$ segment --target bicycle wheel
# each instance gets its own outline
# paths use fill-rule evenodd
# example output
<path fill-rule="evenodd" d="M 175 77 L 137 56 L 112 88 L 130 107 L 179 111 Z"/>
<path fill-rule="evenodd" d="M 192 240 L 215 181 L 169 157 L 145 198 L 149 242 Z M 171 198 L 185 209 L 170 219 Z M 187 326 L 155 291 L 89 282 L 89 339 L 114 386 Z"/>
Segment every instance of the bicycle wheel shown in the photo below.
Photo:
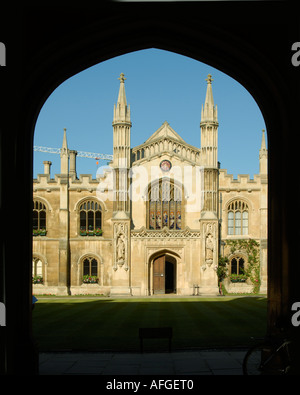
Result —
<path fill-rule="evenodd" d="M 249 349 L 244 358 L 243 363 L 243 374 L 246 375 L 259 375 L 262 373 L 261 366 L 262 352 L 265 348 L 265 344 L 258 344 L 260 345 L 256 345 Z"/>

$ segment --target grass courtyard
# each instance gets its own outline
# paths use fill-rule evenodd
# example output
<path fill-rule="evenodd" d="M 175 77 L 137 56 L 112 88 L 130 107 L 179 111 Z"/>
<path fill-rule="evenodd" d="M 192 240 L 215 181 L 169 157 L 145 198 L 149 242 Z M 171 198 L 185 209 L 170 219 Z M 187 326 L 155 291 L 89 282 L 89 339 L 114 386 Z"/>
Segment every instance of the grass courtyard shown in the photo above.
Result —
<path fill-rule="evenodd" d="M 68 350 L 97 351 L 139 351 L 138 328 L 143 327 L 158 327 L 171 326 L 173 330 L 173 338 L 172 345 L 173 349 L 181 349 L 247 346 L 251 344 L 250 336 L 263 337 L 266 332 L 266 323 L 267 301 L 265 297 L 252 296 L 246 297 L 227 297 L 210 298 L 178 298 L 125 298 L 127 299 L 68 297 L 69 298 L 39 297 L 33 312 L 33 332 L 40 351 Z M 167 340 L 144 340 L 144 350 L 148 351 L 156 348 L 162 351 L 167 350 Z"/>

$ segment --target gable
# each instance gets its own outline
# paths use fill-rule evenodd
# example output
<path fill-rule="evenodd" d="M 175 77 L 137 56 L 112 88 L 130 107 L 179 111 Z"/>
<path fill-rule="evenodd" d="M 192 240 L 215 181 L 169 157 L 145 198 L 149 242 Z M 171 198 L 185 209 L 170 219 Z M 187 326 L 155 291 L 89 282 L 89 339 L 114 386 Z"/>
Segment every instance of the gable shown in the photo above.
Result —
<path fill-rule="evenodd" d="M 134 163 L 141 160 L 149 160 L 155 157 L 159 157 L 163 154 L 168 154 L 173 156 L 177 156 L 181 160 L 186 160 L 194 164 L 200 164 L 200 157 L 201 149 L 195 147 L 186 143 L 170 126 L 168 122 L 164 122 L 164 124 L 151 136 L 142 144 L 133 148 L 132 151 L 132 159 Z"/>
<path fill-rule="evenodd" d="M 144 144 L 147 144 L 159 139 L 164 138 L 168 138 L 179 141 L 181 143 L 185 143 L 185 142 L 179 135 L 179 134 L 174 131 L 171 127 L 167 121 L 165 121 L 161 127 L 157 130 L 146 140 Z"/>

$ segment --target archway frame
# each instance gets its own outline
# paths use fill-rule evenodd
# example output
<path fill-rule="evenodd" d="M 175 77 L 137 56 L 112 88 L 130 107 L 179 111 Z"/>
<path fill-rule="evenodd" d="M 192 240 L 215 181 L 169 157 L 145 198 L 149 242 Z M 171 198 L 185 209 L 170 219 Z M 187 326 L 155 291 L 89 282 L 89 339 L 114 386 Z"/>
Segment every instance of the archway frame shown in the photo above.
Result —
<path fill-rule="evenodd" d="M 153 271 L 154 263 L 156 259 L 164 256 L 165 260 L 164 264 L 166 264 L 166 259 L 168 256 L 172 262 L 173 260 L 174 268 L 175 280 L 177 283 L 178 264 L 182 263 L 181 262 L 181 257 L 177 252 L 173 251 L 171 250 L 173 249 L 158 248 L 157 251 L 150 256 L 147 263 L 148 263 L 147 278 L 146 280 L 147 284 L 148 293 L 149 295 L 153 295 L 154 283 L 154 273 Z M 175 282 L 175 287 L 173 288 L 177 289 L 177 285 Z"/>
<path fill-rule="evenodd" d="M 5 343 L 0 344 L 0 372 L 31 374 L 37 371 L 36 355 L 32 340 L 31 318 L 32 212 L 32 169 L 34 128 L 40 110 L 49 95 L 64 81 L 76 73 L 105 60 L 128 52 L 152 47 L 172 51 L 206 63 L 226 73 L 243 85 L 255 99 L 264 117 L 268 135 L 268 231 L 268 332 L 275 333 L 274 324 L 280 318 L 290 320 L 292 302 L 299 302 L 298 287 L 300 268 L 298 261 L 298 234 L 294 229 L 298 214 L 294 209 L 298 193 L 290 194 L 290 187 L 293 183 L 294 172 L 289 170 L 298 168 L 297 144 L 291 144 L 291 133 L 299 128 L 296 115 L 299 104 L 299 70 L 291 65 L 291 44 L 298 38 L 299 15 L 286 6 L 285 2 L 251 2 L 247 4 L 224 2 L 216 8 L 216 3 L 191 4 L 167 4 L 166 8 L 154 3 L 134 5 L 103 2 L 96 11 L 88 7 L 41 7 L 22 6 L 17 17 L 14 9 L 11 20 L 17 19 L 17 24 L 7 23 L 7 32 L 12 34 L 13 39 L 7 39 L 7 48 L 12 48 L 10 56 L 1 78 L 5 106 L 14 112 L 14 124 L 9 112 L 3 112 L 0 125 L 1 137 L 1 212 L 3 216 L 8 212 L 12 198 L 8 190 L 15 191 L 16 200 L 22 189 L 22 199 L 20 205 L 22 215 L 15 219 L 24 227 L 23 243 L 15 253 L 19 275 L 13 285 L 9 283 L 14 274 L 9 264 L 10 251 L 15 250 L 15 241 L 7 234 L 2 236 L 0 294 L 6 306 L 8 332 L 4 335 Z M 23 65 L 19 64 L 23 53 Z M 291 327 L 292 332 L 298 329 Z"/>

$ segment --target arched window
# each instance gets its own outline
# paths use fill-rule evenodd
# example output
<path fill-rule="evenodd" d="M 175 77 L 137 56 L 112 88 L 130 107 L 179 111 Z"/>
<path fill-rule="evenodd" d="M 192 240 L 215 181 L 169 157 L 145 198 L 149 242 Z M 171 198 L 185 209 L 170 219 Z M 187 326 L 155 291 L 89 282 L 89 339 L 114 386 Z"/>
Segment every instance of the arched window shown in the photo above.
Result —
<path fill-rule="evenodd" d="M 41 284 L 43 283 L 44 273 L 44 265 L 42 261 L 39 257 L 33 256 L 32 263 L 32 279 L 34 284 Z"/>
<path fill-rule="evenodd" d="M 82 260 L 82 264 L 83 282 L 86 283 L 97 283 L 99 274 L 98 271 L 98 260 L 93 256 L 87 256 Z"/>
<path fill-rule="evenodd" d="M 229 266 L 229 271 L 230 275 L 229 277 L 232 283 L 233 282 L 244 282 L 247 280 L 248 276 L 246 273 L 246 263 L 245 258 L 239 255 L 235 255 L 230 259 Z"/>
<path fill-rule="evenodd" d="M 149 206 L 148 213 L 148 225 L 149 229 L 162 229 L 165 227 L 176 230 L 182 229 L 182 189 L 168 180 L 161 179 L 158 182 L 151 184 L 148 194 L 148 202 Z"/>
<path fill-rule="evenodd" d="M 236 200 L 231 202 L 228 208 L 227 214 L 228 222 L 228 235 L 248 235 L 248 205 L 244 202 L 240 200 Z"/>
<path fill-rule="evenodd" d="M 101 235 L 102 233 L 102 213 L 100 203 L 96 201 L 92 200 L 87 200 L 82 203 L 79 208 L 80 232 L 81 235 L 85 235 L 90 232 L 90 234 Z"/>
<path fill-rule="evenodd" d="M 243 258 L 238 256 L 234 256 L 230 261 L 230 273 L 232 274 L 241 275 L 245 273 L 245 262 Z"/>
<path fill-rule="evenodd" d="M 34 236 L 41 235 L 45 235 L 46 233 L 46 205 L 38 200 L 34 200 L 33 203 L 33 234 Z"/>

